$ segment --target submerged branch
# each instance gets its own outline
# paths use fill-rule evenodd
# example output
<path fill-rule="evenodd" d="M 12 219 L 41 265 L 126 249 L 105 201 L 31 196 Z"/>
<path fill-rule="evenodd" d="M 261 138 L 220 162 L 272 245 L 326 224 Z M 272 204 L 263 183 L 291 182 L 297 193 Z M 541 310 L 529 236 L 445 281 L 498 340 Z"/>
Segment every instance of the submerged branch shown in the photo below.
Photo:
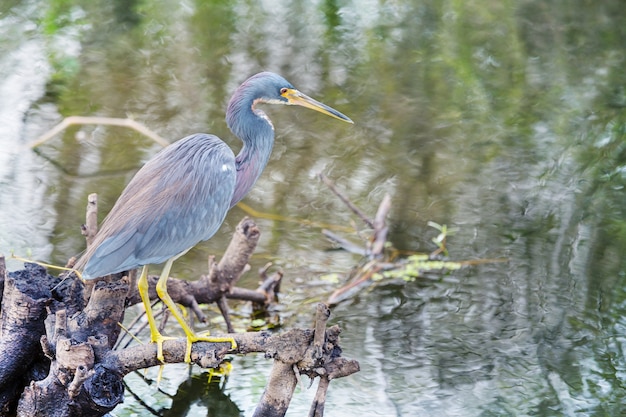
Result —
<path fill-rule="evenodd" d="M 363 289 L 386 279 L 400 279 L 406 281 L 412 281 L 428 272 L 447 272 L 456 270 L 464 266 L 487 262 L 501 262 L 503 259 L 491 260 L 465 261 L 448 261 L 443 255 L 447 255 L 447 237 L 453 234 L 457 229 L 431 222 L 427 224 L 439 231 L 438 237 L 432 239 L 438 248 L 429 255 L 414 254 L 405 258 L 395 259 L 396 251 L 385 250 L 392 245 L 387 241 L 388 229 L 386 221 L 392 206 L 391 198 L 388 194 L 384 196 L 372 221 L 341 192 L 332 181 L 320 173 L 319 177 L 345 205 L 373 229 L 369 238 L 364 245 L 358 245 L 341 236 L 327 230 L 323 230 L 324 235 L 336 243 L 344 250 L 359 255 L 364 258 L 360 265 L 355 267 L 348 275 L 345 285 L 335 290 L 329 297 L 327 301 L 328 305 L 335 305 L 354 296 Z"/>
<path fill-rule="evenodd" d="M 370 228 L 374 229 L 374 222 L 370 219 L 355 205 L 341 192 L 338 189 L 332 181 L 323 173 L 319 173 L 318 176 L 323 183 L 352 211 Z"/>

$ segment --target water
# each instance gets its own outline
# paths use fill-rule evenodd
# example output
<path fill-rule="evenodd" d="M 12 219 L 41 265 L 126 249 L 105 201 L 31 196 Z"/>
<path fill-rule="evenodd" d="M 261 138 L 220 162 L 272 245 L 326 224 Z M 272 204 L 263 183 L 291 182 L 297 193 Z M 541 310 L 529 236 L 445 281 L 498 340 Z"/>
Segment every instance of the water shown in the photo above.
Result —
<path fill-rule="evenodd" d="M 359 258 L 330 248 L 318 224 L 364 227 L 314 176 L 323 171 L 365 211 L 372 214 L 385 193 L 391 193 L 390 239 L 401 251 L 434 251 L 432 221 L 459 229 L 446 242 L 452 260 L 507 259 L 468 267 L 452 273 L 429 275 L 412 282 L 387 281 L 333 308 L 332 322 L 341 325 L 344 356 L 360 360 L 362 372 L 332 383 L 326 407 L 328 415 L 430 416 L 520 416 L 623 415 L 626 314 L 624 207 L 626 117 L 626 13 L 620 1 L 576 2 L 565 5 L 541 2 L 404 2 L 281 1 L 231 2 L 7 2 L 0 5 L 0 142 L 0 250 L 61 264 L 84 248 L 78 227 L 83 221 L 86 195 L 98 191 L 104 216 L 136 169 L 160 148 L 150 140 L 118 127 L 74 126 L 32 152 L 25 145 L 69 115 L 132 117 L 172 141 L 197 131 L 215 133 L 239 150 L 223 121 L 225 103 L 240 81 L 260 70 L 278 71 L 304 92 L 344 112 L 355 121 L 354 127 L 303 109 L 266 107 L 278 132 L 270 165 L 244 202 L 258 211 L 283 216 L 286 220 L 257 219 L 263 234 L 254 262 L 255 269 L 270 260 L 286 272 L 280 312 L 285 327 L 311 325 L 315 301 L 325 299 L 338 285 L 320 278 L 330 273 L 346 274 Z M 250 415 L 262 391 L 271 364 L 260 357 L 234 358 L 234 372 L 222 391 L 204 383 L 206 376 L 195 367 L 188 382 L 185 367 L 167 366 L 161 393 L 135 375 L 128 377 L 127 401 L 112 413 L 117 416 L 147 415 L 146 407 L 179 415 Z M 219 233 L 175 264 L 175 274 L 192 278 L 204 267 L 207 253 L 220 254 L 244 211 L 234 208 Z M 288 415 L 301 415 L 307 412 L 315 388 L 295 395 Z M 251 273 L 242 284 L 253 287 L 257 278 Z M 360 238 L 339 228 L 337 232 L 358 242 Z"/>

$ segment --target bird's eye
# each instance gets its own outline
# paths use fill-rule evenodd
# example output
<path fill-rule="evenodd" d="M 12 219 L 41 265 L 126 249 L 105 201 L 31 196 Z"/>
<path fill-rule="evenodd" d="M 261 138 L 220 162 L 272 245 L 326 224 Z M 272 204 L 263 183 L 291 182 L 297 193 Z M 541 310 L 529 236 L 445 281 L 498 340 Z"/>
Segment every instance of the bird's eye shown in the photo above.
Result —
<path fill-rule="evenodd" d="M 286 87 L 282 87 L 284 88 L 281 88 L 280 93 L 281 95 L 285 94 L 288 90 Z"/>

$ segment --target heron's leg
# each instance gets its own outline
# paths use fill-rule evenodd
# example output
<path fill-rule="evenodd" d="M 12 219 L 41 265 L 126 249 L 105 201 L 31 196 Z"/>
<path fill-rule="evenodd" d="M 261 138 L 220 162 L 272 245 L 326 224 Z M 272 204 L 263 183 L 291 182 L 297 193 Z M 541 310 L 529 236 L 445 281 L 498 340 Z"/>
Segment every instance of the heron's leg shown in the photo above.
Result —
<path fill-rule="evenodd" d="M 162 362 L 164 362 L 163 349 L 162 345 L 164 340 L 175 339 L 162 336 L 158 330 L 154 316 L 151 307 L 148 290 L 149 286 L 147 276 L 148 278 L 148 265 L 143 266 L 141 274 L 137 284 L 139 293 L 143 302 L 150 329 L 151 338 L 151 342 L 157 343 L 157 359 Z"/>
<path fill-rule="evenodd" d="M 184 360 L 188 363 L 191 362 L 191 353 L 192 343 L 200 341 L 213 342 L 226 342 L 231 343 L 232 349 L 236 349 L 237 345 L 234 339 L 229 337 L 220 337 L 200 336 L 195 334 L 194 332 L 184 319 L 182 313 L 168 294 L 167 289 L 167 282 L 173 261 L 178 257 L 172 257 L 165 264 L 161 275 L 157 283 L 156 288 L 158 296 L 169 309 L 171 313 L 179 323 L 187 337 L 187 346 Z"/>

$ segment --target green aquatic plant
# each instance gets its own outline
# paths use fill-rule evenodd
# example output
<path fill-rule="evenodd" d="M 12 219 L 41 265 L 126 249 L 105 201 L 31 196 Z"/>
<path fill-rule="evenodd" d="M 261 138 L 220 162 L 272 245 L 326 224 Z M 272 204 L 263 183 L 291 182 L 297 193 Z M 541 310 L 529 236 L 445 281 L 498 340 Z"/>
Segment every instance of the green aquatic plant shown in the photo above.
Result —
<path fill-rule="evenodd" d="M 374 274 L 371 280 L 378 281 L 385 279 L 402 279 L 405 281 L 413 281 L 426 272 L 435 271 L 452 271 L 460 269 L 463 265 L 461 262 L 446 261 L 429 259 L 431 258 L 425 254 L 417 254 L 407 257 L 403 262 L 398 264 L 395 268 Z"/>

